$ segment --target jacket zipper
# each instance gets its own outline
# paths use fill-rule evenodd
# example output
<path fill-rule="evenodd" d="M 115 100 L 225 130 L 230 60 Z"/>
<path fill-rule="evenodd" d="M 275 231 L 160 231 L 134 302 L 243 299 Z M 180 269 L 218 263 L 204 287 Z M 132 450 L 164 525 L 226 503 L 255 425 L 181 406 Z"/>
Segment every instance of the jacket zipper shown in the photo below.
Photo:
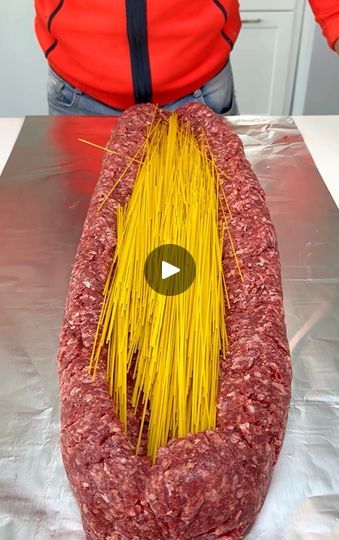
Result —
<path fill-rule="evenodd" d="M 213 0 L 213 1 L 221 12 L 223 13 L 225 24 L 227 23 L 228 17 L 226 9 L 224 5 L 218 0 Z M 234 43 L 224 31 L 225 30 L 221 30 L 221 34 L 222 36 L 229 45 L 231 49 L 232 50 L 234 46 Z"/>
<path fill-rule="evenodd" d="M 232 50 L 234 46 L 234 43 L 233 42 L 226 33 L 222 30 L 221 29 L 221 34 L 222 36 L 226 41 L 229 45 L 231 49 Z"/>
<path fill-rule="evenodd" d="M 226 9 L 223 5 L 219 0 L 213 0 L 213 1 L 223 14 L 225 22 L 226 24 L 227 18 L 228 18 Z"/>
<path fill-rule="evenodd" d="M 147 26 L 147 0 L 126 0 L 126 10 L 127 30 L 129 45 L 132 75 L 135 103 L 146 103 L 152 101 L 152 89 L 150 65 L 148 45 Z"/>
<path fill-rule="evenodd" d="M 50 34 L 51 34 L 51 26 L 54 19 L 63 6 L 64 2 L 64 0 L 60 0 L 58 4 L 54 10 L 51 13 L 48 18 L 47 25 L 47 29 Z M 45 50 L 45 57 L 47 58 L 51 52 L 55 49 L 58 43 L 58 39 L 54 39 L 54 41 L 50 47 L 49 46 L 47 50 Z"/>
<path fill-rule="evenodd" d="M 51 27 L 53 20 L 57 14 L 61 9 L 64 3 L 64 0 L 60 0 L 58 4 L 54 10 L 53 10 L 48 19 L 47 26 L 48 31 L 51 33 Z"/>

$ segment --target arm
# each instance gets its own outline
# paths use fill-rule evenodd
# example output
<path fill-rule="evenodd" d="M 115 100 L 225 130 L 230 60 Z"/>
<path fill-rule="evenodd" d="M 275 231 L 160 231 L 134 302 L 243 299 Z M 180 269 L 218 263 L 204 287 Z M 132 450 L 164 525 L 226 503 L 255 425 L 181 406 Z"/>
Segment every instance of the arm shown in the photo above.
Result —
<path fill-rule="evenodd" d="M 320 25 L 330 47 L 336 51 L 339 55 L 339 0 L 309 0 L 311 6 L 317 21 Z"/>

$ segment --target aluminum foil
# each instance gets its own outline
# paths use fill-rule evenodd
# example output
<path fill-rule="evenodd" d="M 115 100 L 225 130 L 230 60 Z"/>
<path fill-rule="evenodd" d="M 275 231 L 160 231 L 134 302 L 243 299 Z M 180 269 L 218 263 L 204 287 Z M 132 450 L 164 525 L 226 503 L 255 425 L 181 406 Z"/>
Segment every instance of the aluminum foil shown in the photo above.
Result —
<path fill-rule="evenodd" d="M 101 151 L 77 142 L 81 136 L 104 146 L 114 122 L 113 118 L 53 117 L 29 117 L 25 122 L 0 182 L 0 540 L 84 539 L 79 512 L 64 471 L 59 448 L 59 402 L 55 363 L 59 330 L 72 262 L 93 187 L 99 175 L 102 157 Z M 246 152 L 267 194 L 267 201 L 278 235 L 281 256 L 286 317 L 293 364 L 293 393 L 285 441 L 264 506 L 255 523 L 247 535 L 247 540 L 339 540 L 339 221 L 337 209 L 318 172 L 298 130 L 291 119 L 237 117 L 232 121 L 245 146 Z"/>

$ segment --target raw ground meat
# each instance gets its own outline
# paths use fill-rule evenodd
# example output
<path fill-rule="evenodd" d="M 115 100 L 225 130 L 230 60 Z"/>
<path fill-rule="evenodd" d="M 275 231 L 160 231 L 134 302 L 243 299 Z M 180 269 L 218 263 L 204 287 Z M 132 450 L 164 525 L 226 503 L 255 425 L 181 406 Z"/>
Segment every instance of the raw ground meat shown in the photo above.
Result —
<path fill-rule="evenodd" d="M 133 445 L 138 432 L 139 420 L 129 409 L 130 428 L 128 437 L 115 413 L 105 379 L 104 358 L 94 383 L 88 375 L 87 368 L 102 299 L 102 291 L 116 242 L 115 210 L 118 203 L 124 203 L 130 194 L 138 166 L 135 162 L 100 212 L 96 209 L 114 182 L 145 139 L 147 126 L 155 115 L 162 114 L 151 105 L 135 106 L 123 114 L 113 132 L 109 147 L 127 157 L 107 155 L 90 206 L 73 267 L 61 336 L 58 362 L 61 402 L 61 445 L 65 468 L 81 510 L 83 525 L 89 539 L 108 540 L 241 539 L 261 508 L 283 440 L 290 397 L 291 370 L 284 318 L 279 259 L 276 236 L 265 202 L 265 195 L 244 154 L 242 144 L 223 119 L 201 104 L 188 104 L 179 110 L 179 116 L 189 121 L 197 137 L 204 132 L 217 165 L 226 174 L 221 178 L 233 216 L 229 224 L 245 279 L 241 283 L 226 236 L 223 258 L 223 264 L 231 305 L 226 320 L 229 338 L 227 359 L 221 362 L 217 425 L 216 429 L 172 440 L 166 447 L 159 449 L 156 463 L 153 467 L 145 454 L 135 457 Z"/>

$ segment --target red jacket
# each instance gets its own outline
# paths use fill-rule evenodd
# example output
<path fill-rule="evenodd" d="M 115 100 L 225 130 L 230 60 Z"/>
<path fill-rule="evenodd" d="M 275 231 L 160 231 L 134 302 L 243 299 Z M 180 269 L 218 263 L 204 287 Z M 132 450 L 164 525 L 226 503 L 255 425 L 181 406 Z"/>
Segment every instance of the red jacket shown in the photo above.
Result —
<path fill-rule="evenodd" d="M 227 61 L 241 27 L 238 0 L 87 0 L 35 0 L 36 12 L 35 26 L 38 39 L 51 67 L 63 78 L 77 88 L 104 103 L 117 108 L 126 108 L 135 103 L 151 101 L 162 104 L 175 100 L 197 89 L 220 71 Z M 311 0 L 314 11 L 332 45 L 339 33 L 339 9 L 337 0 Z"/>
<path fill-rule="evenodd" d="M 333 48 L 336 41 L 339 37 L 339 0 L 308 0 L 313 10 L 317 22 L 321 25 L 324 35 L 327 39 L 330 47 Z"/>

